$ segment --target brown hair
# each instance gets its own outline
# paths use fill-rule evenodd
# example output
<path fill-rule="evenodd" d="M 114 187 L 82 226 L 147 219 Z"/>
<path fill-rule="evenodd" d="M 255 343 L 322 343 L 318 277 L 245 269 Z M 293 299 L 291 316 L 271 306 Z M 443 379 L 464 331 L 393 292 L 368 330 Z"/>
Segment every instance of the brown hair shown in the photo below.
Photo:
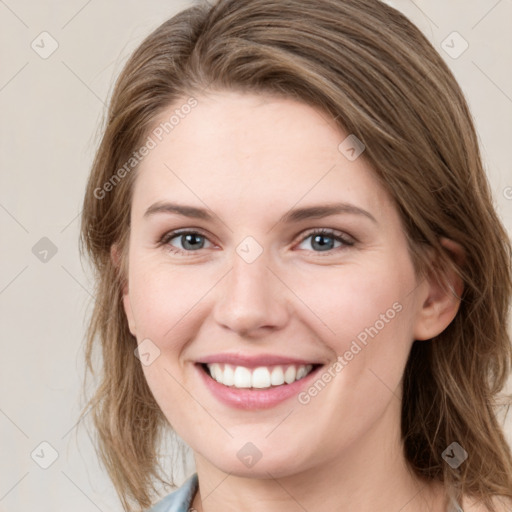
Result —
<path fill-rule="evenodd" d="M 480 500 L 494 512 L 493 496 L 512 498 L 512 456 L 497 417 L 497 398 L 511 370 L 512 348 L 507 332 L 508 309 L 512 291 L 510 241 L 493 208 L 489 186 L 482 165 L 475 128 L 465 98 L 448 67 L 422 33 L 403 14 L 376 0 L 222 0 L 215 5 L 195 5 L 157 27 L 132 55 L 118 79 L 112 97 L 102 139 L 94 161 L 84 201 L 81 240 L 96 269 L 97 296 L 88 332 L 86 358 L 89 371 L 94 374 L 93 348 L 101 347 L 102 365 L 99 385 L 82 414 L 91 408 L 98 436 L 98 452 L 126 509 L 133 510 L 132 503 L 146 509 L 151 503 L 156 481 L 163 481 L 158 450 L 167 422 L 151 394 L 134 351 L 137 340 L 130 334 L 122 304 L 122 287 L 126 269 L 113 264 L 110 250 L 117 243 L 122 254 L 128 240 L 131 195 L 137 168 L 127 170 L 105 194 L 107 184 L 144 141 L 156 119 L 168 106 L 207 89 L 276 94 L 305 102 L 332 116 L 343 130 L 356 136 L 367 146 L 364 155 L 396 202 L 408 237 L 411 254 L 418 272 L 442 272 L 447 267 L 453 268 L 465 283 L 461 303 L 454 321 L 436 339 L 414 342 L 405 370 L 403 382 L 402 433 L 406 461 L 418 477 L 439 481 L 459 499 L 466 494 Z M 442 452 L 456 440 L 470 456 L 459 468 L 453 469 L 442 459 Z M 440 243 L 441 236 L 453 240 L 465 250 L 464 262 L 457 261 Z"/>

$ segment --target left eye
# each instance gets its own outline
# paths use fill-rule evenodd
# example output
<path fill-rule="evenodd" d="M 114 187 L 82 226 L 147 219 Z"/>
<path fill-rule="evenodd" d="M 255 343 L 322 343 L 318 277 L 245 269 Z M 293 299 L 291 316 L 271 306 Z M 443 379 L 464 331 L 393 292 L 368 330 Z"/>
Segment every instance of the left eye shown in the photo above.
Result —
<path fill-rule="evenodd" d="M 354 243 L 346 237 L 341 235 L 337 235 L 336 233 L 329 230 L 318 230 L 308 234 L 301 242 L 301 245 L 311 238 L 311 246 L 318 248 L 313 252 L 325 252 L 334 249 L 338 249 L 344 246 L 352 246 Z M 339 244 L 337 247 L 334 247 L 335 242 Z"/>

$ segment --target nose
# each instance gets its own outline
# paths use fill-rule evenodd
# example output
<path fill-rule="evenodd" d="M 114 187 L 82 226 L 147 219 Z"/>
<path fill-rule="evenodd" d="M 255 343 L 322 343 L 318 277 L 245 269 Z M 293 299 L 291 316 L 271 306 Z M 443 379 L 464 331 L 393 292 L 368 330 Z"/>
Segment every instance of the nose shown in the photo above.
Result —
<path fill-rule="evenodd" d="M 224 328 L 231 330 L 241 336 L 249 336 L 256 337 L 264 334 L 271 330 L 277 330 L 284 327 L 289 320 L 289 312 L 290 306 L 285 287 L 269 267 L 265 252 L 254 261 L 249 263 L 235 253 L 233 259 L 233 265 L 231 271 L 227 274 L 218 290 L 218 298 L 216 302 L 214 314 L 216 322 Z"/>

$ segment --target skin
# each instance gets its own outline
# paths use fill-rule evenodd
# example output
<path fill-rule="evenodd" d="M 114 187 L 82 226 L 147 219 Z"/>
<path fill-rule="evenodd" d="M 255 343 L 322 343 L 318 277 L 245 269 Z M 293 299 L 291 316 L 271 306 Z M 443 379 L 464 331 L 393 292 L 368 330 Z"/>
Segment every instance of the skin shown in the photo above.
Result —
<path fill-rule="evenodd" d="M 149 386 L 170 424 L 194 451 L 200 487 L 192 505 L 199 511 L 306 511 L 414 512 L 447 510 L 439 486 L 417 480 L 406 468 L 400 440 L 400 387 L 404 368 L 413 340 L 431 338 L 444 330 L 456 315 L 460 301 L 431 280 L 416 276 L 398 212 L 363 155 L 351 162 L 337 148 L 347 136 L 327 115 L 295 100 L 225 91 L 198 97 L 198 106 L 142 160 L 134 188 L 124 305 L 130 328 L 139 343 L 148 338 L 161 354 L 143 370 Z M 326 369 L 348 350 L 352 341 L 398 302 L 402 310 L 305 406 L 294 397 L 268 410 L 239 410 L 219 402 L 205 386 L 194 363 L 208 355 L 227 352 L 286 355 L 324 363 Z M 346 213 L 282 224 L 278 220 L 293 208 L 332 203 L 348 202 L 372 214 L 374 222 L 365 215 Z M 191 218 L 167 212 L 144 215 L 151 205 L 165 201 L 206 208 L 215 215 L 213 221 Z M 351 246 L 335 240 L 329 251 L 320 251 L 310 232 L 316 228 L 330 229 L 354 242 Z M 250 264 L 237 254 L 236 247 L 250 235 L 264 251 Z M 158 241 L 167 233 L 184 227 L 201 233 L 193 249 L 178 235 L 160 246 Z M 261 459 L 249 469 L 238 459 L 237 452 L 249 441 L 261 452 Z M 447 276 L 460 297 L 461 285 L 454 276 Z M 168 109 L 154 125 L 169 117 L 180 102 Z M 446 247 L 456 250 L 452 242 L 445 240 Z M 189 251 L 179 255 L 170 249 Z"/>

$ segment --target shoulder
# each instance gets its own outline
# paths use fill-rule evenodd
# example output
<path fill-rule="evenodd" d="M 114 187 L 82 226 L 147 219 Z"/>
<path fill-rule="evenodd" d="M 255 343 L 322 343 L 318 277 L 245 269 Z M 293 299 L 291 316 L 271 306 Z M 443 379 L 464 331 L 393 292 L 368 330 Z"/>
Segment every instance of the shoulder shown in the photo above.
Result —
<path fill-rule="evenodd" d="M 195 473 L 185 481 L 179 488 L 162 499 L 145 512 L 188 512 L 191 506 L 195 494 L 198 488 L 198 483 L 197 474 Z"/>

